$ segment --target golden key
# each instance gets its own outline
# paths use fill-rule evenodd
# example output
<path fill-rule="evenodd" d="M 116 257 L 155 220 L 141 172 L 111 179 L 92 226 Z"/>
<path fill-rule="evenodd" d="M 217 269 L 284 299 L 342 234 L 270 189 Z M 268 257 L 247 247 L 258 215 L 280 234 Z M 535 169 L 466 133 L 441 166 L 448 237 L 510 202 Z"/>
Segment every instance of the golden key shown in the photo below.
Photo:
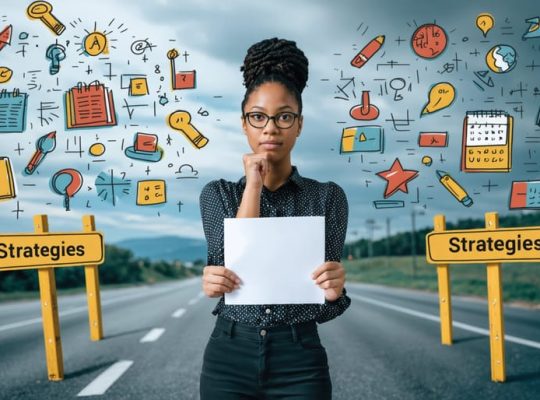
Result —
<path fill-rule="evenodd" d="M 28 6 L 27 10 L 27 14 L 30 18 L 35 19 L 39 19 L 52 31 L 57 35 L 61 35 L 66 28 L 51 12 L 53 8 L 51 4 L 45 1 L 35 1 Z"/>
<path fill-rule="evenodd" d="M 191 123 L 191 116 L 188 111 L 183 111 L 179 110 L 174 112 L 170 115 L 168 120 L 169 124 L 173 129 L 181 131 L 196 148 L 201 149 L 207 144 L 209 140 L 200 133 Z"/>

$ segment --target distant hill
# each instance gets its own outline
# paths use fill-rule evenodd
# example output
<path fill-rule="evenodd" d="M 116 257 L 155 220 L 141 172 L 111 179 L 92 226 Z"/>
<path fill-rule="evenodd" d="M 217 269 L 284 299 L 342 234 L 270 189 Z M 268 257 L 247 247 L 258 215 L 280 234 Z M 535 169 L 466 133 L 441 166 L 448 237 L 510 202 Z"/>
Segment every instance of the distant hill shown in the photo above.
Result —
<path fill-rule="evenodd" d="M 113 244 L 119 247 L 131 250 L 134 253 L 135 257 L 148 258 L 153 261 L 163 260 L 168 261 L 189 261 L 202 260 L 206 263 L 207 250 L 206 245 L 206 241 L 199 239 L 186 238 L 177 236 L 160 236 L 162 237 L 128 239 Z"/>

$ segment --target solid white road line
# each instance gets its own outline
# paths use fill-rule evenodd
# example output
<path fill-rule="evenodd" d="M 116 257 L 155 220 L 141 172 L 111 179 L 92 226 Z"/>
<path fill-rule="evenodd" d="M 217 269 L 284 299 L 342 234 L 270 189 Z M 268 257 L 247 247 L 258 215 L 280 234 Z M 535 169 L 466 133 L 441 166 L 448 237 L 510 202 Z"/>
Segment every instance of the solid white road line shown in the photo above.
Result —
<path fill-rule="evenodd" d="M 119 361 L 112 365 L 97 377 L 88 385 L 80 392 L 79 392 L 77 396 L 86 396 L 101 395 L 105 393 L 112 384 L 122 376 L 133 363 L 133 361 L 123 360 L 124 361 Z"/>
<path fill-rule="evenodd" d="M 348 296 L 367 303 L 417 317 L 440 323 L 440 318 L 437 316 L 421 312 L 373 299 L 355 294 L 347 293 Z M 540 349 L 540 342 L 537 342 L 505 334 L 505 341 L 516 343 L 538 349 Z M 465 330 L 488 336 L 489 336 L 489 330 L 477 327 L 464 323 L 456 321 L 453 321 L 453 326 Z"/>
<path fill-rule="evenodd" d="M 157 341 L 160 337 L 165 331 L 165 329 L 163 328 L 154 328 L 145 335 L 140 341 L 140 343 L 147 342 L 152 342 Z"/>
<path fill-rule="evenodd" d="M 174 318 L 180 318 L 186 311 L 185 309 L 181 308 L 177 310 L 172 314 L 173 319 Z"/>

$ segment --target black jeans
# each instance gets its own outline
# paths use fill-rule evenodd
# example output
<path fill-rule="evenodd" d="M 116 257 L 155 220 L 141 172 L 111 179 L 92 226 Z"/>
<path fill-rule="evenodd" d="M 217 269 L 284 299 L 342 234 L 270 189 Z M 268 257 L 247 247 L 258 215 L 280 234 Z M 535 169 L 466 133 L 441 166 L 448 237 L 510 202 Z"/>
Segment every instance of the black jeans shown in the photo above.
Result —
<path fill-rule="evenodd" d="M 200 400 L 269 400 L 286 399 L 295 400 L 331 400 L 331 385 L 326 352 L 319 339 L 315 321 L 295 325 L 266 328 L 256 327 L 238 323 L 218 317 L 215 326 L 205 350 L 200 382 Z"/>

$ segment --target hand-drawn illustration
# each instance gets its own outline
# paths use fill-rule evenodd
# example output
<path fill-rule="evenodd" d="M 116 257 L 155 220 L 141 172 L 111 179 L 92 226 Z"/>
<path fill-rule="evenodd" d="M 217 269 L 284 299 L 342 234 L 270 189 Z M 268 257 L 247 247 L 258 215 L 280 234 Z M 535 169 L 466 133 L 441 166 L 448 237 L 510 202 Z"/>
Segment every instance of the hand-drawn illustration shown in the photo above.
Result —
<path fill-rule="evenodd" d="M 495 21 L 492 15 L 488 13 L 482 13 L 477 16 L 476 21 L 476 25 L 482 32 L 484 37 L 487 37 L 487 33 L 492 29 L 495 24 Z"/>
<path fill-rule="evenodd" d="M 540 180 L 531 180 L 529 181 L 513 181 L 511 187 L 509 209 L 540 209 Z"/>
<path fill-rule="evenodd" d="M 420 132 L 418 139 L 418 143 L 419 147 L 448 147 L 448 132 Z"/>
<path fill-rule="evenodd" d="M 190 164 L 182 164 L 175 173 L 179 175 L 175 178 L 178 179 L 199 179 L 198 174 L 199 172 L 193 168 L 194 167 Z M 187 169 L 189 169 L 189 172 L 186 172 Z"/>
<path fill-rule="evenodd" d="M 373 206 L 377 209 L 385 209 L 400 208 L 404 208 L 405 206 L 405 202 L 401 200 L 377 200 L 372 202 Z"/>
<path fill-rule="evenodd" d="M 343 129 L 341 140 L 340 153 L 343 154 L 358 152 L 378 152 L 382 153 L 384 150 L 384 129 L 380 126 L 371 125 L 367 126 L 348 127 Z"/>
<path fill-rule="evenodd" d="M 495 86 L 493 80 L 491 76 L 489 76 L 490 71 L 488 70 L 482 70 L 478 71 L 474 72 L 475 77 L 479 79 L 480 83 L 475 80 L 473 82 L 480 90 L 485 91 L 484 85 L 485 86 L 491 88 Z"/>
<path fill-rule="evenodd" d="M 446 171 L 437 170 L 436 173 L 440 183 L 461 203 L 465 206 L 468 207 L 472 206 L 473 201 L 463 187 L 458 184 Z"/>
<path fill-rule="evenodd" d="M 423 165 L 427 166 L 427 167 L 431 166 L 433 161 L 431 157 L 429 156 L 423 156 L 421 161 Z"/>
<path fill-rule="evenodd" d="M 38 167 L 45 158 L 47 154 L 55 150 L 56 146 L 56 131 L 52 131 L 52 132 L 40 137 L 36 143 L 36 150 L 27 165 L 24 171 L 25 175 L 29 175 L 33 174 Z"/>
<path fill-rule="evenodd" d="M 130 80 L 129 91 L 129 95 L 132 96 L 143 96 L 149 94 L 148 82 L 146 77 L 135 77 L 137 78 L 133 78 Z"/>
<path fill-rule="evenodd" d="M 47 59 L 51 61 L 51 64 L 49 68 L 49 72 L 52 76 L 58 73 L 60 69 L 60 62 L 66 58 L 66 48 L 59 44 L 53 44 L 48 47 L 45 55 Z"/>
<path fill-rule="evenodd" d="M 103 201 L 109 201 L 115 208 L 117 199 L 129 196 L 131 192 L 131 180 L 126 178 L 126 173 L 121 171 L 121 176 L 116 176 L 113 169 L 100 172 L 96 178 L 94 184 L 96 188 L 98 197 Z"/>
<path fill-rule="evenodd" d="M 29 18 L 34 19 L 38 19 L 42 21 L 53 33 L 59 36 L 64 32 L 66 28 L 52 13 L 53 8 L 51 4 L 45 1 L 35 1 L 28 6 L 27 10 L 27 14 Z"/>
<path fill-rule="evenodd" d="M 399 190 L 405 193 L 408 193 L 407 183 L 414 179 L 418 176 L 418 171 L 414 170 L 404 170 L 400 161 L 399 158 L 396 158 L 393 163 L 390 169 L 376 173 L 378 176 L 387 181 L 387 182 L 384 194 L 385 199 L 393 195 L 397 191 Z"/>
<path fill-rule="evenodd" d="M 6 45 L 11 45 L 12 31 L 12 25 L 9 25 L 0 31 L 0 52 Z"/>
<path fill-rule="evenodd" d="M 196 88 L 196 70 L 176 72 L 175 59 L 180 55 L 176 49 L 172 49 L 167 52 L 167 57 L 170 61 L 171 77 L 172 90 L 188 89 L 192 89 Z"/>
<path fill-rule="evenodd" d="M 350 109 L 350 114 L 353 119 L 360 120 L 372 120 L 376 119 L 379 115 L 379 110 L 374 104 L 370 103 L 369 91 L 362 91 L 362 104 L 354 106 Z"/>
<path fill-rule="evenodd" d="M 379 35 L 373 39 L 359 51 L 357 55 L 351 60 L 351 65 L 357 68 L 361 68 L 380 50 L 384 43 L 385 39 L 385 35 Z"/>
<path fill-rule="evenodd" d="M 523 40 L 535 38 L 540 38 L 540 17 L 533 17 L 535 18 L 530 18 L 525 21 L 530 24 L 530 25 L 527 30 L 523 35 L 522 38 Z"/>
<path fill-rule="evenodd" d="M 13 72 L 10 68 L 2 66 L 0 66 L 0 84 L 6 83 L 9 82 L 13 74 Z"/>
<path fill-rule="evenodd" d="M 14 175 L 12 166 L 9 157 L 0 156 L 0 201 L 12 199 L 16 198 L 17 188 Z"/>
<path fill-rule="evenodd" d="M 448 39 L 446 33 L 443 28 L 436 24 L 431 23 L 429 24 L 425 24 L 417 28 L 413 34 L 411 40 L 411 45 L 414 52 L 419 56 L 426 59 L 434 59 L 443 53 L 446 48 Z"/>
<path fill-rule="evenodd" d="M 189 112 L 182 110 L 177 110 L 170 114 L 168 119 L 168 123 L 170 127 L 183 133 L 186 137 L 193 145 L 195 148 L 200 149 L 207 145 L 209 140 L 198 131 L 191 123 L 191 116 Z"/>
<path fill-rule="evenodd" d="M 486 54 L 485 58 L 488 68 L 492 71 L 496 73 L 506 73 L 512 70 L 516 66 L 517 58 L 517 54 L 514 48 L 508 45 L 500 44 L 491 48 Z"/>
<path fill-rule="evenodd" d="M 74 196 L 81 188 L 83 183 L 83 178 L 81 174 L 78 170 L 70 168 L 66 168 L 58 171 L 52 176 L 50 184 L 53 191 L 58 194 L 64 196 L 64 206 L 66 211 L 70 211 L 70 198 Z"/>
<path fill-rule="evenodd" d="M 6 89 L 3 89 L 0 93 L 0 133 L 20 133 L 25 131 L 26 127 L 27 99 L 28 95 L 26 93 L 22 93 L 16 88 L 12 93 L 8 93 Z"/>
<path fill-rule="evenodd" d="M 479 111 L 467 112 L 464 120 L 462 146 L 461 165 L 461 170 L 467 172 L 510 172 L 512 164 L 513 117 L 503 111 Z"/>
<path fill-rule="evenodd" d="M 101 54 L 109 54 L 107 35 L 101 32 L 95 31 L 94 32 L 88 33 L 84 39 L 83 46 L 84 50 L 87 55 L 95 57 Z"/>
<path fill-rule="evenodd" d="M 156 162 L 160 161 L 163 155 L 163 149 L 158 146 L 158 136 L 154 134 L 137 132 L 135 136 L 134 146 L 130 146 L 125 149 L 125 155 L 132 159 L 140 160 L 150 162 Z"/>
<path fill-rule="evenodd" d="M 103 143 L 99 143 L 99 142 L 91 145 L 89 149 L 89 153 L 91 156 L 98 157 L 102 156 L 105 153 L 106 149 L 105 145 Z"/>
<path fill-rule="evenodd" d="M 454 102 L 455 96 L 455 89 L 453 85 L 447 82 L 441 82 L 432 86 L 429 91 L 428 98 L 428 103 L 424 107 L 421 113 L 421 117 L 425 115 L 433 113 L 439 111 L 448 107 Z"/>
<path fill-rule="evenodd" d="M 113 97 L 113 93 L 103 84 L 98 81 L 94 81 L 87 85 L 82 83 L 72 88 L 65 94 L 66 114 L 66 125 L 67 129 L 80 128 L 113 126 L 117 124 Z"/>
<path fill-rule="evenodd" d="M 164 180 L 143 180 L 137 182 L 137 193 L 136 204 L 141 206 L 150 205 L 154 205 L 166 203 L 166 184 Z"/>
<path fill-rule="evenodd" d="M 140 96 L 147 95 L 149 92 L 147 77 L 145 74 L 122 74 L 120 78 L 121 85 L 121 89 L 128 89 L 129 96 Z"/>

